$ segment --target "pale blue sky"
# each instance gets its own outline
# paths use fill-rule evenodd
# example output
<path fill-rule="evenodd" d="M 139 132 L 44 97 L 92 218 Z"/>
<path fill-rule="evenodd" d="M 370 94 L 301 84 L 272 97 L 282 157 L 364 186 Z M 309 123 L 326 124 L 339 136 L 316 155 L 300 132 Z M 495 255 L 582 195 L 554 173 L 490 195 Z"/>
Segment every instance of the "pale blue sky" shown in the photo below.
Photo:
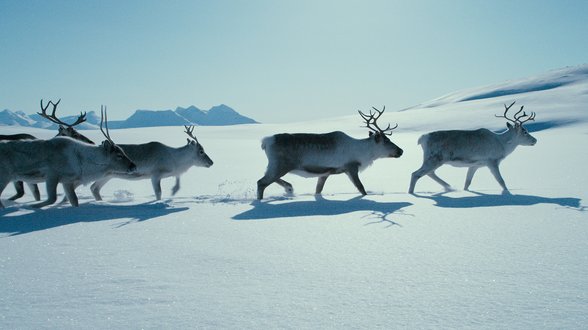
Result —
<path fill-rule="evenodd" d="M 20 110 L 30 113 L 38 111 L 38 100 L 62 98 L 61 109 L 63 115 L 99 109 L 100 104 L 108 105 L 111 119 L 124 119 L 137 109 L 168 109 L 192 104 L 204 109 L 222 103 L 262 122 L 285 122 L 354 114 L 356 110 L 383 105 L 392 110 L 408 107 L 459 89 L 501 82 L 554 69 L 588 62 L 588 1 L 457 1 L 321 1 L 317 0 L 273 1 L 246 0 L 242 1 L 120 1 L 50 1 L 0 0 L 0 109 Z"/>

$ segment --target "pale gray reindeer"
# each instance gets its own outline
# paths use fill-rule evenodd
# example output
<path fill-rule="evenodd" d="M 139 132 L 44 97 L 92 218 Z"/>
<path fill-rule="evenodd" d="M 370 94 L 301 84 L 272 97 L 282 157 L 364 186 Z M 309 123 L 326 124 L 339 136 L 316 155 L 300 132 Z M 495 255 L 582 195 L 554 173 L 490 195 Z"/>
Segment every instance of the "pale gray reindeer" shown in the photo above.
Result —
<path fill-rule="evenodd" d="M 91 182 L 113 173 L 124 173 L 136 171 L 136 166 L 128 157 L 123 150 L 111 140 L 107 127 L 105 132 L 102 127 L 102 123 L 107 120 L 103 110 L 100 128 L 106 139 L 100 146 L 95 146 L 66 137 L 58 137 L 48 140 L 13 141 L 0 143 L 0 152 L 3 156 L 0 160 L 0 194 L 10 181 L 19 180 L 36 183 L 45 181 L 48 197 L 46 201 L 33 205 L 33 207 L 41 207 L 55 203 L 57 196 L 56 190 L 58 183 L 62 183 L 67 198 L 73 206 L 78 207 L 78 200 L 75 190 L 77 186 Z M 4 207 L 0 201 L 0 208 Z"/>
<path fill-rule="evenodd" d="M 322 134 L 278 134 L 263 138 L 262 147 L 268 159 L 268 165 L 265 174 L 257 183 L 257 198 L 261 200 L 266 187 L 275 182 L 283 187 L 289 195 L 293 193 L 293 188 L 291 184 L 280 178 L 289 172 L 305 177 L 318 177 L 315 193 L 320 195 L 328 177 L 333 174 L 345 173 L 362 195 L 367 195 L 358 173 L 372 164 L 376 159 L 388 157 L 399 158 L 404 151 L 387 138 L 397 126 L 393 127 L 389 126 L 385 129 L 381 129 L 376 122 L 385 110 L 385 106 L 381 111 L 375 108 L 375 112 L 370 111 L 369 115 L 359 112 L 369 130 L 369 137 L 365 139 L 355 139 L 340 131 Z"/>
<path fill-rule="evenodd" d="M 192 166 L 205 167 L 213 166 L 213 162 L 205 152 L 204 149 L 193 134 L 194 126 L 185 126 L 185 132 L 189 137 L 185 146 L 178 148 L 169 147 L 159 142 L 152 142 L 141 144 L 123 144 L 119 145 L 137 165 L 137 171 L 133 173 L 114 173 L 98 180 L 92 184 L 91 190 L 96 200 L 103 200 L 100 194 L 100 190 L 111 178 L 118 178 L 130 180 L 151 179 L 152 186 L 157 200 L 161 200 L 161 179 L 173 176 L 177 179 L 172 191 L 172 195 L 175 195 L 180 188 L 180 175 L 184 173 Z"/>
<path fill-rule="evenodd" d="M 0 142 L 6 141 L 29 140 L 36 140 L 37 138 L 32 135 L 24 133 L 19 134 L 7 135 L 0 135 Z M 15 191 L 16 191 L 15 195 L 11 196 L 8 200 L 12 201 L 16 200 L 24 196 L 24 185 L 22 181 L 14 181 L 13 183 Z M 41 198 L 39 189 L 37 184 L 31 183 L 27 183 L 27 185 L 33 194 L 35 200 L 39 202 Z"/>
<path fill-rule="evenodd" d="M 523 107 L 511 118 L 507 118 L 507 113 L 515 102 L 508 106 L 504 105 L 505 109 L 504 114 L 496 117 L 507 119 L 507 131 L 500 133 L 495 133 L 487 129 L 438 131 L 426 134 L 419 138 L 418 143 L 422 146 L 424 154 L 422 166 L 412 174 L 409 191 L 413 195 L 416 183 L 422 176 L 427 175 L 444 187 L 445 191 L 452 191 L 450 185 L 435 174 L 435 170 L 441 166 L 447 164 L 458 167 L 468 167 L 464 190 L 468 190 L 475 172 L 481 167 L 487 166 L 503 190 L 502 194 L 510 194 L 500 172 L 499 166 L 502 160 L 514 151 L 517 146 L 534 146 L 538 140 L 531 136 L 523 125 L 527 121 L 534 120 L 535 116 L 534 112 L 528 115 L 523 111 Z"/>
<path fill-rule="evenodd" d="M 73 124 L 68 124 L 57 118 L 55 114 L 59 103 L 60 103 L 61 99 L 55 103 L 51 101 L 45 106 L 43 104 L 43 100 L 41 99 L 40 103 L 41 111 L 37 113 L 42 117 L 50 121 L 59 125 L 57 136 L 66 136 L 90 144 L 95 144 L 91 140 L 77 131 L 74 127 L 86 121 L 86 113 L 81 111 L 80 115 Z M 0 135 L 0 141 L 5 140 L 32 140 L 37 138 L 29 134 L 16 134 L 14 135 Z M 16 200 L 24 196 L 24 185 L 22 181 L 14 181 L 14 187 L 16 192 L 14 196 L 10 197 L 9 200 Z M 33 183 L 27 183 L 32 192 L 35 200 L 40 201 L 40 193 L 37 184 Z M 48 115 L 46 112 L 50 104 L 53 105 L 52 115 Z"/>

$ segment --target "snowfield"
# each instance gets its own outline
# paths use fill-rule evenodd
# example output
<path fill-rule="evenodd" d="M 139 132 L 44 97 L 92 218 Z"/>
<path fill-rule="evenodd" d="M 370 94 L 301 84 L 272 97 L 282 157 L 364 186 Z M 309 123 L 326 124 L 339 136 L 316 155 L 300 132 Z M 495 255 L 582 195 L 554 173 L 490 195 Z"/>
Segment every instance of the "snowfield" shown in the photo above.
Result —
<path fill-rule="evenodd" d="M 588 130 L 588 66 L 579 66 L 500 85 L 463 91 L 408 110 L 394 112 L 392 103 L 379 121 L 400 124 L 391 139 L 405 151 L 401 158 L 379 160 L 359 175 L 369 194 L 362 198 L 345 175 L 329 177 L 322 197 L 313 196 L 316 180 L 289 175 L 284 178 L 294 185 L 295 195 L 289 198 L 278 184 L 267 187 L 265 201 L 255 202 L 256 182 L 264 173 L 267 162 L 259 143 L 264 136 L 284 132 L 327 132 L 339 129 L 356 138 L 368 136 L 360 117 L 350 108 L 348 116 L 319 121 L 284 124 L 259 124 L 224 127 L 196 127 L 195 134 L 215 163 L 211 168 L 193 168 L 182 176 L 182 186 L 175 198 L 170 196 L 173 178 L 162 181 L 163 201 L 155 201 L 150 181 L 112 180 L 102 188 L 103 202 L 94 202 L 88 186 L 77 188 L 80 208 L 57 204 L 38 211 L 29 206 L 34 202 L 28 188 L 25 197 L 15 203 L 7 200 L 14 191 L 10 185 L 1 196 L 6 209 L 0 211 L 0 329 L 53 329 L 110 328 L 116 329 L 249 328 L 466 328 L 585 329 L 588 325 L 588 177 L 586 173 Z M 501 165 L 502 174 L 513 195 L 501 196 L 501 188 L 487 169 L 480 169 L 472 181 L 471 192 L 462 191 L 467 169 L 444 166 L 436 173 L 458 190 L 441 195 L 442 187 L 426 176 L 417 182 L 416 196 L 407 194 L 411 173 L 421 165 L 422 152 L 416 141 L 421 134 L 438 129 L 472 129 L 482 127 L 503 131 L 506 123 L 493 115 L 503 113 L 503 104 L 514 101 L 537 114 L 536 122 L 528 125 L 538 142 L 534 147 L 518 147 Z M 174 146 L 183 146 L 186 137 L 181 127 L 112 130 L 110 135 L 118 143 L 139 143 L 155 140 Z M 46 139 L 54 136 L 54 131 L 26 128 L 26 132 Z M 95 141 L 102 141 L 99 131 L 91 130 L 82 133 Z M 20 127 L 2 127 L 2 134 L 24 132 Z"/>

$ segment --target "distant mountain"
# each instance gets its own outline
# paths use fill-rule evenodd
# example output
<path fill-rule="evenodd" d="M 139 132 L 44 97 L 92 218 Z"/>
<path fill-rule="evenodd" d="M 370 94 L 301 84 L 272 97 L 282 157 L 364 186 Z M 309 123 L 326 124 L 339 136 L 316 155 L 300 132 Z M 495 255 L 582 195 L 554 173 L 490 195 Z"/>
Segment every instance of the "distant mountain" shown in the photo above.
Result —
<path fill-rule="evenodd" d="M 127 128 L 169 126 L 197 125 L 206 126 L 219 126 L 243 124 L 257 123 L 256 121 L 240 114 L 233 109 L 226 105 L 222 104 L 207 110 L 201 110 L 194 106 L 190 106 L 186 108 L 178 107 L 175 111 L 171 110 L 136 110 L 135 113 L 125 120 L 117 121 L 109 121 L 109 128 Z M 0 126 L 11 126 L 13 125 L 51 129 L 56 129 L 57 125 L 47 120 L 36 113 L 29 116 L 22 112 L 14 112 L 9 110 L 5 110 L 0 113 Z M 81 129 L 95 129 L 99 127 L 100 118 L 95 111 L 87 112 L 86 121 L 77 127 Z M 72 123 L 77 120 L 78 115 L 74 115 L 60 118 L 63 122 Z"/>
<path fill-rule="evenodd" d="M 172 110 L 153 111 L 151 110 L 137 110 L 133 115 L 116 126 L 121 125 L 119 128 L 153 127 L 160 126 L 176 126 L 189 125 L 192 123 Z"/>
<path fill-rule="evenodd" d="M 233 125 L 242 124 L 257 123 L 255 120 L 241 115 L 231 108 L 223 104 L 213 107 L 207 111 L 200 110 L 194 106 L 186 108 L 178 107 L 175 112 L 193 123 L 199 123 L 200 125 L 211 126 Z"/>
<path fill-rule="evenodd" d="M 28 117 L 25 113 L 21 112 L 13 112 L 7 109 L 0 112 L 0 125 L 6 125 L 31 126 L 35 121 Z"/>

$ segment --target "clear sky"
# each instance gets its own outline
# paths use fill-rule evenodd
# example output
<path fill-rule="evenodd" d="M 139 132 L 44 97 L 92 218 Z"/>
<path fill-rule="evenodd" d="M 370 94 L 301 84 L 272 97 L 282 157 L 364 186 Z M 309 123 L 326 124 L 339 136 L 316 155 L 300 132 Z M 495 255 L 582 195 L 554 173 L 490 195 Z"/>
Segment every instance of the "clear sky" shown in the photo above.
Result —
<path fill-rule="evenodd" d="M 495 83 L 536 74 L 549 70 L 588 62 L 588 1 L 555 0 L 551 1 L 531 0 L 479 0 L 384 1 L 258 0 L 160 1 L 142 0 L 58 1 L 0 0 L 0 107 L 32 113 L 38 111 L 39 99 L 61 99 L 61 115 L 100 109 L 100 104 L 107 104 L 112 119 L 125 119 L 137 109 L 172 109 L 194 105 L 203 109 L 223 103 L 261 122 L 285 122 L 354 114 L 357 109 L 386 105 L 388 109 L 402 109 L 456 90 Z"/>

